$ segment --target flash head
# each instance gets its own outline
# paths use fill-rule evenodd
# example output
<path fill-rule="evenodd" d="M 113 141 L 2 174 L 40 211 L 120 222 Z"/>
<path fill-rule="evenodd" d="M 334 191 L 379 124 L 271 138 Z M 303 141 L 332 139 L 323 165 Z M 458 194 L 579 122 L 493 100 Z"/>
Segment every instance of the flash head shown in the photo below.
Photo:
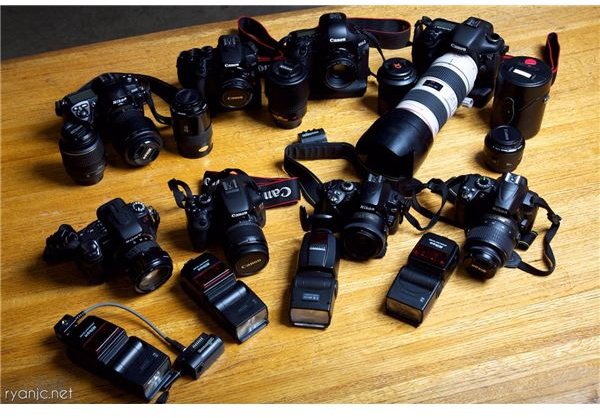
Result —
<path fill-rule="evenodd" d="M 330 230 L 318 229 L 309 231 L 304 235 L 298 259 L 298 266 L 296 275 L 293 279 L 290 304 L 290 322 L 295 326 L 324 329 L 330 326 L 335 299 L 337 295 L 337 273 L 339 262 L 336 237 Z"/>
<path fill-rule="evenodd" d="M 419 326 L 426 316 L 439 296 L 450 274 L 454 271 L 459 259 L 459 246 L 452 240 L 432 233 L 428 233 L 423 235 L 411 252 L 409 256 L 408 264 L 401 268 L 386 296 L 385 306 L 387 313 L 414 326 Z"/>
<path fill-rule="evenodd" d="M 214 317 L 240 344 L 258 332 L 268 324 L 268 309 L 264 303 L 244 282 L 237 280 L 232 270 L 222 261 L 210 253 L 205 253 L 186 262 L 181 272 L 183 287 L 197 303 Z"/>

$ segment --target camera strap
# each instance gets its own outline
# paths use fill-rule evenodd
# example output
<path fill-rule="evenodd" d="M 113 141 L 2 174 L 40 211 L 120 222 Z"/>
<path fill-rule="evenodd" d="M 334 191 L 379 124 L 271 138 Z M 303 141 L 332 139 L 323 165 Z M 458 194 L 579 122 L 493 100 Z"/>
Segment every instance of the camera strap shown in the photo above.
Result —
<path fill-rule="evenodd" d="M 323 184 L 319 178 L 310 170 L 297 160 L 304 160 L 343 159 L 351 163 L 360 176 L 364 177 L 367 173 L 358 162 L 354 146 L 344 142 L 328 142 L 323 128 L 300 133 L 298 142 L 288 145 L 284 151 L 284 170 L 289 174 L 298 178 L 302 194 L 309 204 L 314 207 L 319 201 L 319 191 Z M 441 212 L 448 198 L 448 188 L 445 182 L 439 179 L 432 179 L 425 183 L 413 178 L 392 182 L 394 188 L 407 202 L 403 207 L 403 215 L 411 225 L 420 231 L 424 231 L 434 226 L 441 217 Z M 425 208 L 418 202 L 417 194 L 426 189 L 441 196 L 442 200 L 439 210 L 434 213 Z M 429 219 L 429 223 L 422 227 L 419 221 L 408 211 L 412 208 Z"/>
<path fill-rule="evenodd" d="M 220 172 L 210 171 L 206 171 L 202 181 L 202 192 L 206 192 L 211 193 L 213 188 L 218 184 L 219 180 L 233 173 L 242 177 L 250 184 L 254 184 L 257 190 L 263 197 L 265 209 L 268 209 L 280 206 L 296 204 L 300 199 L 300 190 L 297 178 L 275 178 L 253 177 L 238 169 L 226 169 Z M 194 196 L 190 188 L 185 182 L 176 179 L 172 179 L 167 183 L 174 196 L 176 202 L 179 207 L 184 209 L 194 201 Z"/>
<path fill-rule="evenodd" d="M 351 18 L 347 18 L 347 22 L 355 26 L 364 33 L 368 33 L 369 46 L 380 49 L 399 49 L 410 45 L 410 37 L 411 27 L 410 23 L 402 19 Z M 280 41 L 275 40 L 269 33 L 265 27 L 257 20 L 251 17 L 244 16 L 239 18 L 237 22 L 239 35 L 241 40 L 254 42 L 258 49 L 258 58 L 259 62 L 271 62 L 285 59 L 284 51 L 282 46 L 287 36 Z"/>
<path fill-rule="evenodd" d="M 543 260 L 547 267 L 547 270 L 541 270 L 523 261 L 518 253 L 514 251 L 506 265 L 509 268 L 517 268 L 532 275 L 541 276 L 548 276 L 553 272 L 556 266 L 556 260 L 552 249 L 550 243 L 556 234 L 560 226 L 561 217 L 554 212 L 543 198 L 539 197 L 535 197 L 533 200 L 534 205 L 542 208 L 546 210 L 548 219 L 551 223 L 550 227 L 545 233 L 543 241 Z"/>

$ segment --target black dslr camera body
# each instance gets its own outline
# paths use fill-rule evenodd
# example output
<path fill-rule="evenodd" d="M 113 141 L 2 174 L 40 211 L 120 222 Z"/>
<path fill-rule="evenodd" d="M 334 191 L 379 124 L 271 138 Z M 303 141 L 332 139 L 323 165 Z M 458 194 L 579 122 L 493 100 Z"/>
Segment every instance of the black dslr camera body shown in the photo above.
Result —
<path fill-rule="evenodd" d="M 155 160 L 163 146 L 163 141 L 154 123 L 144 115 L 144 105 L 148 103 L 153 113 L 155 109 L 150 93 L 134 75 L 105 73 L 97 77 L 80 91 L 68 95 L 55 103 L 56 114 L 65 120 L 59 146 L 66 170 L 79 184 L 89 185 L 97 183 L 102 179 L 106 164 L 104 148 L 101 138 L 111 139 L 113 145 L 126 163 L 132 166 L 144 166 Z"/>
<path fill-rule="evenodd" d="M 345 13 L 330 13 L 320 16 L 318 27 L 313 29 L 304 29 L 291 32 L 286 38 L 284 47 L 285 55 L 290 59 L 301 63 L 308 68 L 310 83 L 310 99 L 319 99 L 359 97 L 364 95 L 367 87 L 369 48 L 368 38 L 355 26 L 347 22 Z"/>
<path fill-rule="evenodd" d="M 178 78 L 183 87 L 198 90 L 208 102 L 210 110 L 214 114 L 220 111 L 237 110 L 247 108 L 252 109 L 261 108 L 261 83 L 258 70 L 257 48 L 252 42 L 242 42 L 237 35 L 224 35 L 219 37 L 217 47 L 206 46 L 202 48 L 195 48 L 181 52 L 177 60 L 177 66 Z"/>
<path fill-rule="evenodd" d="M 507 264 L 513 255 L 515 248 L 527 249 L 531 244 L 537 235 L 532 228 L 537 215 L 538 207 L 535 202 L 539 195 L 528 189 L 527 178 L 511 173 L 507 173 L 496 180 L 476 174 L 463 176 L 450 189 L 450 200 L 455 204 L 454 217 L 455 225 L 464 228 L 466 232 L 463 254 L 463 264 L 469 273 L 476 277 L 487 279 L 493 277 L 498 269 Z"/>
<path fill-rule="evenodd" d="M 380 258 L 385 255 L 387 246 L 387 236 L 396 232 L 402 220 L 406 205 L 406 201 L 397 191 L 393 190 L 390 182 L 385 181 L 383 177 L 370 174 L 363 183 L 335 180 L 323 184 L 320 191 L 320 199 L 315 207 L 314 215 L 309 217 L 305 215 L 301 220 L 304 230 L 308 231 L 315 222 L 318 216 L 320 226 L 335 232 L 341 232 L 343 254 L 350 259 L 359 260 L 366 260 L 372 258 Z"/>
<path fill-rule="evenodd" d="M 470 17 L 462 23 L 453 22 L 440 18 L 432 19 L 424 17 L 415 23 L 415 28 L 412 51 L 412 60 L 418 74 L 423 74 L 436 59 L 449 52 L 470 56 L 477 65 L 478 72 L 473 88 L 467 97 L 472 98 L 476 107 L 483 107 L 492 97 L 494 90 L 496 78 L 503 55 L 508 50 L 500 36 L 494 32 L 493 24 L 475 17 Z"/>
<path fill-rule="evenodd" d="M 63 223 L 56 232 L 47 238 L 44 253 L 44 260 L 52 263 L 75 260 L 82 273 L 95 280 L 101 280 L 116 267 L 120 266 L 126 271 L 136 291 L 140 293 L 147 293 L 156 289 L 169 279 L 172 272 L 172 259 L 156 242 L 156 234 L 160 220 L 158 211 L 139 202 L 126 204 L 122 199 L 116 198 L 97 208 L 97 219 L 81 230 L 77 232 L 69 225 Z"/>
<path fill-rule="evenodd" d="M 203 181 L 200 195 L 193 195 L 186 183 L 173 179 L 168 183 L 179 207 L 184 208 L 186 213 L 188 234 L 195 250 L 203 253 L 211 244 L 219 242 L 222 244 L 226 258 L 237 276 L 245 276 L 253 274 L 265 267 L 269 259 L 267 242 L 262 229 L 266 222 L 266 214 L 263 197 L 257 184 L 246 174 L 240 170 L 227 169 Z"/>

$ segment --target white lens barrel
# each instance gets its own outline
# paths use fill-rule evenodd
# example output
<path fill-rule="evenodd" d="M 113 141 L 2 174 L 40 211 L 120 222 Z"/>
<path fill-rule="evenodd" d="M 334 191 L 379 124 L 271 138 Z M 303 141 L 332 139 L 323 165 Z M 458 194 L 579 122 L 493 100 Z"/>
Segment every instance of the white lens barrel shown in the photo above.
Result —
<path fill-rule="evenodd" d="M 430 67 L 419 80 L 414 88 L 410 90 L 396 108 L 407 110 L 419 117 L 429 128 L 434 137 L 448 119 L 454 114 L 460 104 L 473 88 L 478 71 L 475 61 L 467 55 L 461 55 L 453 53 L 447 53 L 434 61 Z"/>

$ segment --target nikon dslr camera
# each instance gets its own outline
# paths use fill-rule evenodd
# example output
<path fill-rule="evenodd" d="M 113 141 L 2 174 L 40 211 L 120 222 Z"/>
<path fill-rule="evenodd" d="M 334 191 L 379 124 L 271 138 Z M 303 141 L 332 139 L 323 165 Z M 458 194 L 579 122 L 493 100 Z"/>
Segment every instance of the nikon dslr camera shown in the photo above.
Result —
<path fill-rule="evenodd" d="M 103 278 L 117 266 L 122 266 L 127 273 L 136 291 L 140 293 L 147 293 L 156 289 L 168 280 L 172 272 L 172 259 L 156 242 L 156 233 L 160 220 L 157 210 L 138 202 L 126 204 L 122 199 L 116 198 L 97 208 L 97 219 L 78 232 L 71 226 L 66 224 L 61 225 L 56 232 L 47 238 L 43 256 L 45 261 L 53 263 L 74 259 L 81 271 L 91 278 L 97 280 Z"/>
<path fill-rule="evenodd" d="M 198 90 L 208 102 L 210 110 L 214 114 L 220 111 L 237 110 L 247 108 L 255 109 L 261 107 L 261 84 L 258 71 L 257 47 L 251 42 L 242 42 L 237 35 L 224 35 L 219 37 L 217 47 L 206 46 L 202 48 L 194 48 L 180 53 L 177 62 L 178 78 L 183 87 Z"/>
<path fill-rule="evenodd" d="M 495 180 L 479 175 L 468 175 L 459 177 L 450 188 L 450 199 L 455 204 L 454 223 L 466 231 L 463 255 L 463 264 L 469 273 L 476 277 L 485 278 L 492 278 L 499 269 L 508 263 L 516 247 L 527 250 L 537 235 L 532 229 L 539 207 L 534 203 L 539 195 L 528 189 L 527 178 L 511 173 L 507 173 Z"/>
<path fill-rule="evenodd" d="M 367 87 L 369 48 L 368 38 L 355 26 L 347 22 L 345 13 L 330 13 L 320 16 L 318 27 L 313 29 L 304 29 L 291 32 L 285 39 L 285 55 L 290 59 L 301 63 L 308 68 L 310 83 L 310 99 L 318 99 L 360 97 L 364 95 Z"/>
<path fill-rule="evenodd" d="M 385 181 L 383 177 L 369 174 L 367 178 L 363 183 L 335 180 L 323 184 L 320 193 L 320 200 L 315 208 L 314 214 L 309 217 L 305 215 L 301 220 L 305 232 L 314 227 L 327 229 L 333 232 L 341 232 L 344 255 L 351 259 L 358 260 L 366 260 L 372 258 L 380 258 L 385 255 L 387 247 L 387 236 L 396 232 L 402 220 L 405 207 L 405 201 L 399 193 L 392 189 L 391 183 Z"/>

